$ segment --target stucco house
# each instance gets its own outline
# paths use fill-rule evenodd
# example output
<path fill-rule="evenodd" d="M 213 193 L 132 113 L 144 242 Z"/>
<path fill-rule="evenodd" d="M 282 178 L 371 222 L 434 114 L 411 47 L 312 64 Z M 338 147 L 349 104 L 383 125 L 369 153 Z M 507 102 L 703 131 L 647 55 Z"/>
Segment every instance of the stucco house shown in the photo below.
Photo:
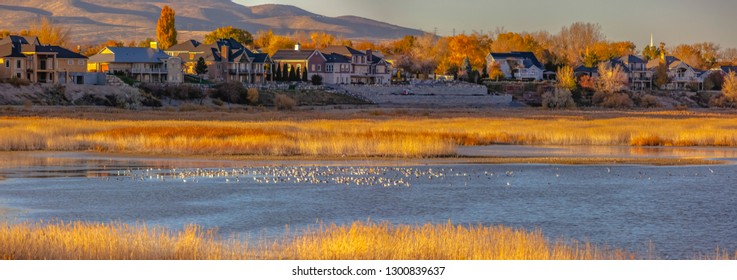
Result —
<path fill-rule="evenodd" d="M 667 66 L 669 81 L 665 88 L 671 90 L 680 90 L 687 89 L 688 84 L 700 89 L 702 88 L 703 82 L 700 71 L 698 71 L 679 59 L 673 56 L 663 56 L 659 59 L 650 60 L 647 64 L 647 69 L 651 72 L 653 76 L 656 71 L 658 66 L 663 63 Z"/>
<path fill-rule="evenodd" d="M 273 65 L 271 57 L 267 54 L 253 52 L 232 38 L 221 39 L 212 44 L 203 44 L 195 40 L 189 40 L 171 47 L 164 51 L 169 55 L 181 58 L 184 64 L 184 72 L 191 75 L 196 75 L 195 67 L 199 59 L 203 58 L 208 68 L 207 75 L 210 80 L 221 81 L 237 81 L 249 83 L 260 83 L 265 82 L 267 78 L 271 73 Z"/>
<path fill-rule="evenodd" d="M 345 46 L 331 46 L 320 49 L 302 49 L 298 43 L 294 49 L 288 49 L 279 50 L 273 55 L 273 60 L 281 65 L 280 67 L 286 67 L 290 68 L 295 67 L 301 72 L 306 70 L 308 79 L 313 75 L 320 75 L 324 84 L 386 84 L 390 83 L 392 71 L 391 64 L 382 57 L 374 54 L 372 50 L 361 51 Z"/>
<path fill-rule="evenodd" d="M 59 46 L 43 45 L 39 42 L 38 38 L 34 36 L 18 36 L 12 35 L 0 40 L 0 74 L 0 78 L 5 79 L 14 78 L 27 80 L 36 83 L 76 83 L 80 84 L 89 83 L 85 81 L 87 63 L 88 57 Z"/>

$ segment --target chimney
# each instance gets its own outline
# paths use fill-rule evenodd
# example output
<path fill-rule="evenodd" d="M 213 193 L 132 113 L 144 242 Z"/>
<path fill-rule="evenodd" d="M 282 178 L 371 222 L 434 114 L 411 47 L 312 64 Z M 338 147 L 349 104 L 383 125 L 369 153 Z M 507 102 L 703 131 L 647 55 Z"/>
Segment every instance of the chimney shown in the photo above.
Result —
<path fill-rule="evenodd" d="M 295 51 L 299 51 L 301 50 L 301 46 L 299 42 L 295 44 L 294 49 Z"/>
<path fill-rule="evenodd" d="M 150 42 L 150 48 L 158 50 L 159 49 L 158 46 L 158 42 L 152 41 L 154 42 Z"/>
<path fill-rule="evenodd" d="M 222 62 L 228 62 L 229 60 L 229 53 L 230 49 L 228 44 L 223 44 L 221 47 L 221 51 L 220 49 L 221 55 L 220 53 Z"/>

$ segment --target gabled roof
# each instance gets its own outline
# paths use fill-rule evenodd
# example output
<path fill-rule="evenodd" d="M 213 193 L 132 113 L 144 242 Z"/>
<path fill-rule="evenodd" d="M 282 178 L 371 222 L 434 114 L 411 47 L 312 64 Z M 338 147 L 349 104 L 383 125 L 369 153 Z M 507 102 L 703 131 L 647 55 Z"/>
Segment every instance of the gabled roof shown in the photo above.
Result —
<path fill-rule="evenodd" d="M 10 35 L 0 41 L 0 45 L 11 44 L 33 45 L 40 45 L 38 38 L 39 37 L 33 36 L 26 36 Z"/>
<path fill-rule="evenodd" d="M 256 63 L 267 63 L 271 62 L 271 59 L 268 54 L 264 53 L 255 53 L 254 55 L 253 62 Z"/>
<path fill-rule="evenodd" d="M 646 63 L 643 59 L 637 56 L 633 55 L 626 55 L 615 59 L 626 65 L 632 64 L 635 63 Z"/>
<path fill-rule="evenodd" d="M 166 49 L 166 51 L 177 52 L 199 52 L 204 51 L 204 48 L 200 48 L 200 46 L 204 46 L 203 44 L 195 40 L 188 40 L 183 42 L 170 47 L 170 48 Z"/>
<path fill-rule="evenodd" d="M 165 59 L 169 58 L 170 56 L 160 50 L 150 48 L 138 47 L 106 47 L 99 53 L 89 58 L 89 62 L 98 63 L 102 62 L 111 63 L 160 63 Z M 102 53 L 107 49 L 112 53 Z"/>
<path fill-rule="evenodd" d="M 291 49 L 281 49 L 276 52 L 272 57 L 273 60 L 307 60 L 312 54 L 316 50 L 312 49 L 293 50 Z"/>
<path fill-rule="evenodd" d="M 320 52 L 325 53 L 335 53 L 349 57 L 351 57 L 355 55 L 366 55 L 366 53 L 357 50 L 347 46 L 328 46 L 328 47 L 321 49 L 320 48 Z"/>
<path fill-rule="evenodd" d="M 671 69 L 678 66 L 682 61 L 676 57 L 672 56 L 666 56 L 665 59 L 665 64 L 669 67 L 667 68 Z M 651 69 L 655 68 L 659 66 L 661 62 L 661 58 L 658 58 L 651 60 L 648 62 L 646 68 Z M 690 68 L 692 67 L 685 63 L 684 64 Z"/>
<path fill-rule="evenodd" d="M 527 68 L 533 65 L 541 69 L 544 69 L 544 66 L 539 62 L 534 53 L 530 52 L 520 52 L 498 53 L 492 53 L 488 54 L 495 60 L 499 60 L 514 59 L 523 60 L 523 65 Z"/>
<path fill-rule="evenodd" d="M 582 65 L 574 69 L 574 73 L 594 73 L 598 72 L 598 69 L 595 67 L 587 67 Z"/>
<path fill-rule="evenodd" d="M 326 58 L 327 62 L 325 63 L 351 63 L 351 59 L 343 55 L 335 53 L 325 54 L 323 52 L 323 56 Z"/>

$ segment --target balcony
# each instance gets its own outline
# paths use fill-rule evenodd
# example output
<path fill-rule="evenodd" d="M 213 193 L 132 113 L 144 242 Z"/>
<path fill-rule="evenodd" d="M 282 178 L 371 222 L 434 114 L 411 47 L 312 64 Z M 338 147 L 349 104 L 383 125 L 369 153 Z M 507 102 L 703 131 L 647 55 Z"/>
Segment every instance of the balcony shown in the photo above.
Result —
<path fill-rule="evenodd" d="M 163 68 L 132 68 L 131 71 L 132 74 L 166 74 L 168 73 L 167 69 Z"/>
<path fill-rule="evenodd" d="M 247 69 L 229 69 L 228 72 L 229 74 L 238 75 L 247 75 L 251 73 L 251 71 Z"/>

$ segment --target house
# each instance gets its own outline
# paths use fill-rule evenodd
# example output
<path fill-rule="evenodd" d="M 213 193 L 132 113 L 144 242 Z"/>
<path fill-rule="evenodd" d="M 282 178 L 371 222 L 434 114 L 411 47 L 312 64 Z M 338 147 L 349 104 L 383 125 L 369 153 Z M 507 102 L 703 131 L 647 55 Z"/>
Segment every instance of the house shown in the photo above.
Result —
<path fill-rule="evenodd" d="M 125 74 L 141 82 L 168 83 L 182 83 L 183 79 L 182 62 L 181 58 L 168 55 L 158 48 L 156 43 L 152 42 L 150 48 L 140 47 L 106 47 L 97 54 L 89 58 L 88 66 L 88 70 L 92 72 L 99 72 L 111 74 Z"/>
<path fill-rule="evenodd" d="M 663 55 L 660 59 L 654 59 L 649 61 L 646 66 L 653 76 L 653 78 L 658 67 L 663 63 L 666 65 L 668 74 L 669 81 L 664 88 L 671 90 L 680 90 L 687 89 L 687 85 L 701 89 L 703 85 L 703 80 L 701 77 L 701 72 L 696 70 L 676 57 Z"/>
<path fill-rule="evenodd" d="M 628 76 L 629 85 L 632 90 L 639 90 L 650 89 L 652 84 L 652 71 L 648 69 L 646 61 L 639 57 L 634 55 L 628 55 L 613 59 L 611 63 L 615 65 L 620 65 Z"/>
<path fill-rule="evenodd" d="M 327 61 L 323 54 L 315 49 L 302 49 L 300 44 L 298 42 L 293 49 L 279 49 L 272 57 L 273 61 L 279 65 L 277 68 L 284 73 L 290 73 L 294 68 L 295 75 L 297 72 L 301 76 L 307 76 L 309 78 L 315 74 L 320 74 L 324 72 L 325 62 Z M 303 71 L 307 71 L 307 75 L 303 74 Z M 324 78 L 323 76 L 323 81 L 327 81 Z M 297 77 L 301 79 L 303 77 Z"/>
<path fill-rule="evenodd" d="M 212 44 L 203 44 L 195 40 L 189 40 L 171 47 L 164 51 L 169 55 L 181 58 L 184 63 L 185 74 L 196 75 L 195 67 L 199 59 L 202 57 L 208 67 L 207 75 L 210 80 L 221 81 L 237 81 L 249 83 L 264 83 L 270 75 L 273 67 L 273 63 L 271 58 L 268 54 L 256 53 L 250 50 L 232 38 L 221 39 Z"/>
<path fill-rule="evenodd" d="M 719 69 L 726 75 L 728 75 L 730 73 L 736 73 L 737 75 L 737 66 L 721 66 Z"/>
<path fill-rule="evenodd" d="M 492 74 L 493 67 L 498 67 L 506 79 L 529 80 L 534 80 L 538 81 L 543 80 L 544 67 L 532 52 L 520 52 L 498 53 L 491 52 L 486 58 L 488 67 L 487 72 Z"/>
<path fill-rule="evenodd" d="M 381 55 L 374 55 L 373 50 L 361 51 L 345 46 L 330 46 L 319 50 L 307 49 L 301 49 L 300 45 L 296 44 L 294 50 L 279 50 L 273 55 L 273 60 L 280 64 L 281 69 L 287 68 L 287 73 L 292 68 L 296 68 L 296 72 L 301 73 L 306 70 L 306 76 L 318 75 L 322 77 L 323 83 L 330 84 L 386 84 L 390 83 L 392 73 L 391 64 L 385 60 Z"/>
<path fill-rule="evenodd" d="M 93 79 L 85 80 L 86 73 L 87 57 L 59 46 L 43 45 L 39 42 L 38 38 L 33 36 L 18 36 L 12 35 L 0 40 L 0 63 L 4 67 L 0 67 L 0 78 L 5 79 L 11 78 L 24 79 L 36 83 L 76 83 L 81 84 L 90 83 L 94 83 Z"/>

